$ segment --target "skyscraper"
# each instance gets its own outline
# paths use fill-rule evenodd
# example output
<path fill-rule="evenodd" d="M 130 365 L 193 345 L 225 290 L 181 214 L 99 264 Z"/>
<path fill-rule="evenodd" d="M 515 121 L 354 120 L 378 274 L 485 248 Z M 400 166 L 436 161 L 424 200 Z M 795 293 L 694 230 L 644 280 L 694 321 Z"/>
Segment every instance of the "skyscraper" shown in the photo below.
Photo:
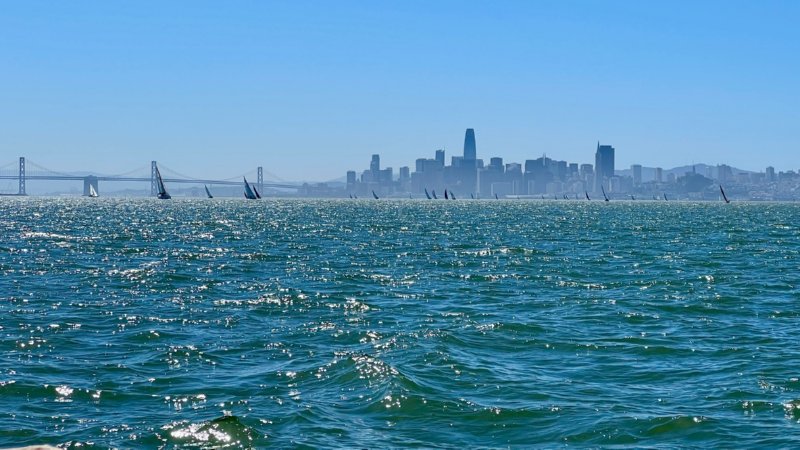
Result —
<path fill-rule="evenodd" d="M 600 145 L 598 141 L 595 159 L 595 191 L 600 191 L 602 186 L 607 186 L 607 180 L 614 176 L 615 167 L 614 166 L 614 155 L 615 151 L 613 147 L 609 145 Z"/>
<path fill-rule="evenodd" d="M 440 149 L 435 151 L 435 160 L 439 163 L 441 167 L 444 167 L 445 163 L 445 151 L 444 149 Z"/>
<path fill-rule="evenodd" d="M 474 161 L 476 158 L 476 143 L 475 138 L 474 129 L 468 128 L 465 134 L 464 148 L 464 152 L 463 157 L 464 161 Z"/>
<path fill-rule="evenodd" d="M 380 169 L 380 156 L 377 154 L 373 154 L 372 157 L 370 165 L 370 169 L 373 173 L 377 177 L 377 173 Z"/>
<path fill-rule="evenodd" d="M 631 168 L 634 186 L 639 186 L 642 182 L 642 166 L 638 164 L 635 164 L 631 166 Z"/>

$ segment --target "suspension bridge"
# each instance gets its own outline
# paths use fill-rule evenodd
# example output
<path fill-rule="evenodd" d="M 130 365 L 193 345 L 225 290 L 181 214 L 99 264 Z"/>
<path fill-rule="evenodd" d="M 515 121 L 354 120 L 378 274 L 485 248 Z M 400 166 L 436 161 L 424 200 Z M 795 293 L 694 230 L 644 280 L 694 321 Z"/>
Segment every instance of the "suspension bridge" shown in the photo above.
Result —
<path fill-rule="evenodd" d="M 2 192 L 0 195 L 12 195 L 23 196 L 27 195 L 27 185 L 29 181 L 83 181 L 83 195 L 89 195 L 91 185 L 96 192 L 100 192 L 99 182 L 146 182 L 150 184 L 150 196 L 156 196 L 158 192 L 156 171 L 158 167 L 162 175 L 162 179 L 165 184 L 171 184 L 175 183 L 220 186 L 242 186 L 242 179 L 247 173 L 219 180 L 195 178 L 181 174 L 164 166 L 158 166 L 156 161 L 151 161 L 149 169 L 149 176 L 142 176 L 141 172 L 148 168 L 145 166 L 134 169 L 126 173 L 115 175 L 79 175 L 55 171 L 42 166 L 31 161 L 27 161 L 25 157 L 20 157 L 19 160 L 0 166 L 0 180 L 15 180 L 19 183 L 17 192 Z M 259 166 L 256 171 L 256 185 L 262 193 L 264 188 L 299 189 L 300 185 L 282 181 L 265 181 L 263 167 Z"/>

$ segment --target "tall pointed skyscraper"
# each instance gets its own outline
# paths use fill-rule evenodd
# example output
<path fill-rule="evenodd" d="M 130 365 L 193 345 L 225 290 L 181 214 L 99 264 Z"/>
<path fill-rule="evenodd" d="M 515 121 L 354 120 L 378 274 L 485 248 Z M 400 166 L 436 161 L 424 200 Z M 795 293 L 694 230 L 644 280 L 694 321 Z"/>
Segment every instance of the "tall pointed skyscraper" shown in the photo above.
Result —
<path fill-rule="evenodd" d="M 464 150 L 463 161 L 476 161 L 476 145 L 474 129 L 468 128 L 465 133 Z"/>

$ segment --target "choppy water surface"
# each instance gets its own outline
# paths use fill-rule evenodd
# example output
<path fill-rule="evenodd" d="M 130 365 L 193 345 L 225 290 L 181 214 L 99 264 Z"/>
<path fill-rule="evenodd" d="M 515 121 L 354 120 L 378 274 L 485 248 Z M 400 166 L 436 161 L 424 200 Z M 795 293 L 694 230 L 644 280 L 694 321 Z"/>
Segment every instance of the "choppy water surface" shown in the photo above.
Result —
<path fill-rule="evenodd" d="M 1 198 L 0 215 L 0 446 L 49 443 L 71 448 L 405 447 L 608 446 L 800 446 L 800 222 L 800 207 L 790 204 L 737 204 L 658 202 L 502 201 L 313 201 L 153 200 Z"/>

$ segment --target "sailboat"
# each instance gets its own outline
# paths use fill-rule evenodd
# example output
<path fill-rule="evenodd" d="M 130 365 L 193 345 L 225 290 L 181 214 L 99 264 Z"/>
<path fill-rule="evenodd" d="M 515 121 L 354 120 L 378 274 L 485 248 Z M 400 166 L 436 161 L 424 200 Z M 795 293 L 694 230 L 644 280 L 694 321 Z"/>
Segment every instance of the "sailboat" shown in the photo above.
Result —
<path fill-rule="evenodd" d="M 730 202 L 730 201 L 727 197 L 721 185 L 719 186 L 721 194 L 726 204 L 729 204 Z"/>
<path fill-rule="evenodd" d="M 498 194 L 496 192 L 495 194 L 495 199 L 498 200 L 499 200 Z"/>
<path fill-rule="evenodd" d="M 208 185 L 204 185 L 205 191 L 209 199 L 213 198 L 213 196 L 210 192 L 207 186 Z"/>
<path fill-rule="evenodd" d="M 474 201 L 475 198 L 473 193 L 470 193 L 471 199 L 473 199 Z"/>
<path fill-rule="evenodd" d="M 664 200 L 667 201 L 668 201 L 667 197 L 665 192 L 664 191 L 663 196 Z"/>
<path fill-rule="evenodd" d="M 95 198 L 98 197 L 98 193 L 97 192 L 94 188 L 94 186 L 90 184 L 89 187 L 89 193 L 86 195 L 91 198 Z"/>
<path fill-rule="evenodd" d="M 450 197 L 452 200 L 456 200 L 456 198 L 454 194 L 453 195 L 452 191 L 450 191 Z"/>
<path fill-rule="evenodd" d="M 254 190 L 251 186 L 247 181 L 245 177 L 243 177 L 244 187 L 244 195 L 246 199 L 255 199 L 260 198 L 254 191 Z"/>
<path fill-rule="evenodd" d="M 603 194 L 605 201 L 608 202 L 609 200 L 609 199 L 604 190 L 604 188 L 601 184 L 601 190 Z"/>
<path fill-rule="evenodd" d="M 635 196 L 634 195 L 630 195 L 631 199 L 632 200 L 636 200 Z"/>
<path fill-rule="evenodd" d="M 427 190 L 427 188 L 424 188 L 424 191 L 427 198 L 429 201 L 431 198 L 431 197 Z"/>
<path fill-rule="evenodd" d="M 374 198 L 374 199 L 378 200 L 376 199 L 380 199 L 379 198 L 375 192 L 376 191 L 372 190 L 372 194 Z"/>
<path fill-rule="evenodd" d="M 444 193 L 444 197 L 445 199 L 449 199 L 448 194 L 448 192 L 445 188 Z"/>
<path fill-rule="evenodd" d="M 585 196 L 587 201 L 590 201 L 591 200 L 589 196 L 588 195 L 588 191 L 585 191 Z"/>
<path fill-rule="evenodd" d="M 156 167 L 157 189 L 158 187 L 157 199 L 171 199 L 171 197 L 166 190 L 165 186 L 158 167 Z"/>
<path fill-rule="evenodd" d="M 434 199 L 438 199 L 436 195 L 435 190 L 433 190 L 431 191 L 433 198 Z"/>

